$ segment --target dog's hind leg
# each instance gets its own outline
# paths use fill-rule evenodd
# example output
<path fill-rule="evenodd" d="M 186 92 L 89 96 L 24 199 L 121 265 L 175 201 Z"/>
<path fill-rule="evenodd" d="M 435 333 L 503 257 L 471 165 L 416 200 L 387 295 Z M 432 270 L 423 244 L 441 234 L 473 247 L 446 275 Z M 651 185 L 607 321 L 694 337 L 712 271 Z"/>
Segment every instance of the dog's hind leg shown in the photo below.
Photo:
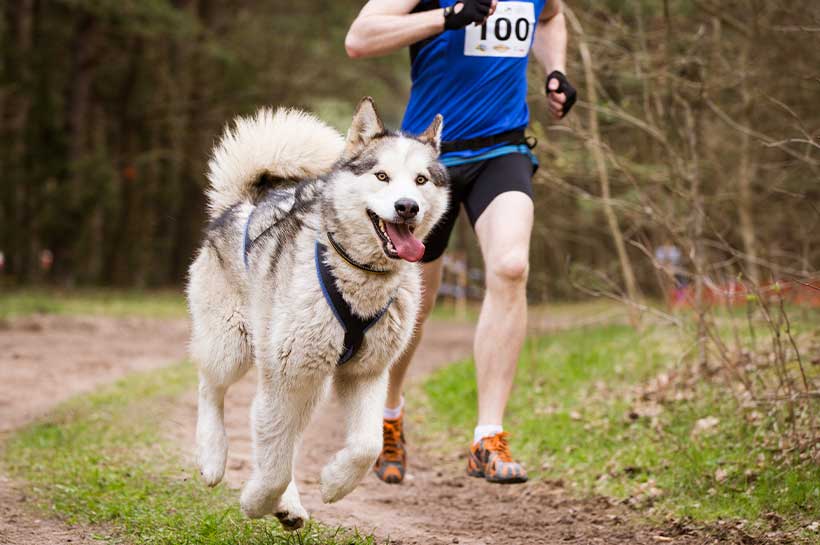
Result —
<path fill-rule="evenodd" d="M 206 246 L 192 265 L 188 296 L 192 319 L 191 356 L 199 366 L 198 411 L 196 435 L 198 465 L 205 481 L 210 487 L 218 484 L 224 475 L 227 453 L 227 440 L 223 419 L 224 398 L 227 388 L 241 378 L 253 364 L 253 353 L 248 333 L 247 319 L 243 314 L 244 300 L 234 287 L 214 250 Z"/>
<path fill-rule="evenodd" d="M 332 503 L 341 499 L 352 491 L 371 468 L 382 449 L 382 410 L 385 402 L 388 376 L 386 371 L 375 377 L 348 376 L 338 375 L 334 384 L 343 411 L 347 418 L 347 431 L 346 444 L 323 469 L 321 475 L 321 488 L 322 498 L 325 503 Z"/>
<path fill-rule="evenodd" d="M 325 389 L 326 377 L 316 374 L 307 374 L 300 376 L 298 381 L 274 380 L 272 370 L 260 367 L 256 393 L 251 410 L 254 454 L 254 469 L 251 477 L 242 490 L 240 504 L 243 512 L 250 518 L 259 518 L 277 511 L 288 514 L 280 518 L 303 518 L 308 515 L 301 506 L 295 486 L 292 482 L 293 463 L 296 447 L 317 403 Z"/>
<path fill-rule="evenodd" d="M 200 367 L 199 378 L 197 426 L 196 432 L 197 450 L 197 459 L 201 474 L 208 486 L 215 486 L 223 479 L 226 464 L 228 444 L 224 424 L 224 397 L 229 386 L 241 378 L 248 369 L 250 365 L 239 365 L 232 368 L 233 373 L 228 376 L 216 376 L 204 367 Z"/>

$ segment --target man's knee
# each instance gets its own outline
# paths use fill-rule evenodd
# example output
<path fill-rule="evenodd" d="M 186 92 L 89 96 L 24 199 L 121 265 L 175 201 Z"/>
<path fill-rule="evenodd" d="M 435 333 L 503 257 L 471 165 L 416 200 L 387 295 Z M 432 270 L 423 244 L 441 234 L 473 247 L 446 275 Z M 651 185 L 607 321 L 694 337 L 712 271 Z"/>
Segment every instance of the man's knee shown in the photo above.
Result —
<path fill-rule="evenodd" d="M 488 264 L 487 285 L 488 289 L 492 289 L 495 287 L 504 288 L 517 287 L 526 284 L 529 270 L 529 262 L 527 252 L 520 250 L 511 249 L 505 252 Z"/>
<path fill-rule="evenodd" d="M 421 300 L 417 318 L 417 324 L 423 324 L 432 311 L 435 305 L 439 288 L 441 281 L 441 265 L 437 261 L 424 265 L 422 277 L 422 285 Z"/>
<path fill-rule="evenodd" d="M 438 286 L 422 286 L 422 298 L 417 319 L 418 324 L 424 323 L 434 308 L 437 297 Z"/>

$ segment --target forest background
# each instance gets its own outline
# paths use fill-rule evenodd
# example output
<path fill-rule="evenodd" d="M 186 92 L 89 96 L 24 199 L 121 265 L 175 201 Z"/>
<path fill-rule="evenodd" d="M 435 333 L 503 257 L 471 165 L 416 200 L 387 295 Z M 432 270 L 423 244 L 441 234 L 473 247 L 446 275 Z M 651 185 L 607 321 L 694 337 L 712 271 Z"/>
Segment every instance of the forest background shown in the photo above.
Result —
<path fill-rule="evenodd" d="M 532 62 L 529 99 L 541 168 L 536 176 L 536 218 L 529 289 L 531 300 L 582 297 L 584 293 L 605 291 L 630 297 L 661 294 L 670 272 L 654 255 L 658 245 L 675 245 L 683 252 L 678 274 L 717 286 L 739 277 L 760 284 L 786 280 L 812 281 L 820 256 L 820 3 L 803 1 L 721 0 L 569 0 L 566 4 L 570 35 L 568 75 L 580 92 L 580 102 L 560 125 L 548 121 L 543 89 L 544 74 Z M 3 0 L 0 24 L 0 243 L 6 284 L 101 285 L 151 287 L 181 284 L 204 226 L 204 173 L 209 151 L 226 121 L 269 104 L 306 107 L 344 131 L 356 101 L 372 94 L 390 126 L 398 126 L 409 91 L 409 59 L 406 50 L 380 59 L 348 60 L 343 36 L 362 4 L 350 0 L 291 2 L 188 0 Z M 466 249 L 473 265 L 481 262 L 463 228 L 454 244 Z M 44 272 L 44 250 L 54 265 Z"/>

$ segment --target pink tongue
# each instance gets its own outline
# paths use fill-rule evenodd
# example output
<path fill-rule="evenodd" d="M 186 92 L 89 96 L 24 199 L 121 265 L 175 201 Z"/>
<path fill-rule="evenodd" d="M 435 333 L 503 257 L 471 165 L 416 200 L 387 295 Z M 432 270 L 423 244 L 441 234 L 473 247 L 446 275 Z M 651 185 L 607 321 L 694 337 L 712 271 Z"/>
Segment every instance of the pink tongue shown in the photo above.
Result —
<path fill-rule="evenodd" d="M 385 228 L 400 258 L 412 262 L 418 261 L 423 257 L 425 249 L 424 244 L 413 236 L 407 225 L 385 222 Z"/>

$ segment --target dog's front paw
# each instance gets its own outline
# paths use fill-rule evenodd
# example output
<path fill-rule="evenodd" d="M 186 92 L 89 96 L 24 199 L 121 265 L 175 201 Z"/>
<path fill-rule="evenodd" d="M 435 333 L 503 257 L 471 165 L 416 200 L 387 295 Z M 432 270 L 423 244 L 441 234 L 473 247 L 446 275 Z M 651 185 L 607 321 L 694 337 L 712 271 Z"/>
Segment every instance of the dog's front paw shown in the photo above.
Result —
<path fill-rule="evenodd" d="M 295 482 L 291 481 L 289 485 L 282 496 L 276 509 L 275 516 L 278 518 L 285 530 L 292 531 L 303 527 L 309 515 L 302 505 Z"/>
<path fill-rule="evenodd" d="M 320 487 L 324 503 L 332 503 L 341 499 L 353 491 L 374 464 L 381 449 L 381 442 L 375 442 L 369 446 L 360 446 L 356 449 L 346 448 L 338 452 L 331 461 L 322 469 Z"/>
<path fill-rule="evenodd" d="M 328 481 L 325 477 L 323 471 L 323 474 L 320 485 L 322 500 L 325 504 L 333 503 L 340 500 L 345 495 L 341 493 L 341 483 Z"/>
<path fill-rule="evenodd" d="M 275 502 L 273 496 L 268 488 L 262 485 L 252 478 L 245 486 L 242 491 L 240 498 L 240 506 L 243 513 L 248 517 L 254 519 L 263 517 L 273 512 Z"/>
<path fill-rule="evenodd" d="M 363 476 L 358 474 L 358 471 L 343 471 L 339 464 L 332 463 L 322 470 L 320 487 L 323 503 L 333 503 L 339 501 L 351 492 L 358 484 Z"/>
<path fill-rule="evenodd" d="M 290 531 L 294 531 L 303 527 L 308 518 L 308 513 L 303 507 L 299 506 L 298 510 L 277 511 L 275 515 L 282 525 L 285 530 Z"/>

